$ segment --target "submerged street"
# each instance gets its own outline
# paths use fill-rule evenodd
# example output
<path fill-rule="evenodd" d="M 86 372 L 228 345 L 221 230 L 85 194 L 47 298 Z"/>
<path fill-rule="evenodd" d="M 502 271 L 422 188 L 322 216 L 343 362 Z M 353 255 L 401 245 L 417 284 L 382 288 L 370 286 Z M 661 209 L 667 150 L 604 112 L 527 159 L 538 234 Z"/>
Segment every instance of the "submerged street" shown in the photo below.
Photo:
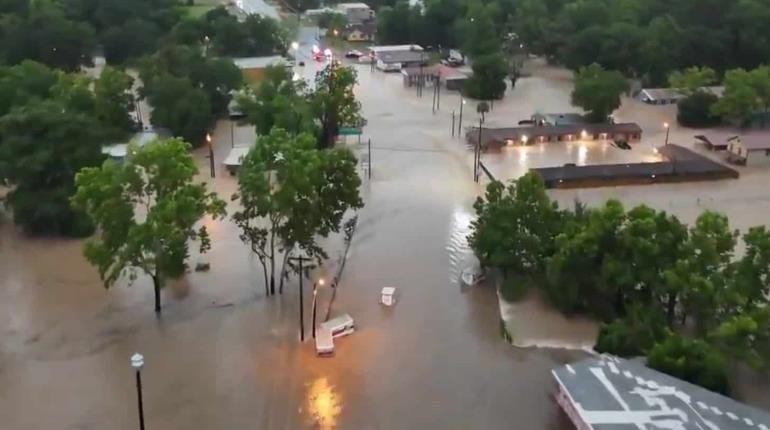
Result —
<path fill-rule="evenodd" d="M 514 346 L 501 335 L 501 309 L 493 285 L 461 286 L 457 277 L 474 260 L 465 240 L 473 214 L 472 204 L 488 181 L 472 182 L 472 153 L 461 139 L 450 136 L 451 112 L 460 108 L 458 94 L 442 92 L 440 110 L 433 115 L 429 88 L 418 99 L 413 88 L 404 88 L 400 75 L 370 71 L 369 65 L 355 65 L 360 78 L 356 93 L 368 121 L 360 145 L 352 135 L 347 144 L 361 159 L 372 141 L 372 178 L 361 168 L 363 207 L 330 316 L 348 313 L 355 319 L 356 333 L 336 340 L 334 358 L 316 358 L 309 328 L 313 279 L 304 281 L 306 342 L 298 342 L 298 279 L 288 281 L 283 295 L 265 298 L 261 265 L 239 238 L 231 220 L 204 220 L 213 239 L 210 253 L 190 259 L 212 263 L 210 272 L 191 272 L 162 291 L 164 310 L 159 318 L 153 313 L 151 282 L 141 274 L 131 288 L 125 280 L 108 292 L 101 285 L 96 270 L 83 259 L 81 241 L 32 238 L 22 235 L 6 220 L 0 226 L 0 412 L 3 429 L 135 429 L 138 425 L 135 382 L 129 359 L 135 351 L 144 354 L 143 387 L 147 429 L 331 429 L 516 428 L 562 430 L 572 428 L 553 400 L 552 367 L 584 357 L 595 339 L 596 323 L 583 319 L 568 320 L 534 300 L 502 306 Z M 690 222 L 704 207 L 727 212 L 737 229 L 763 222 L 770 196 L 765 186 L 768 173 L 744 172 L 738 181 L 554 191 L 549 194 L 566 207 L 577 197 L 593 205 L 615 196 L 629 205 L 643 203 L 670 211 Z M 595 144 L 567 149 L 555 146 L 516 148 L 502 154 L 484 154 L 482 158 L 501 179 L 519 177 L 528 167 L 578 162 L 614 162 L 649 158 L 662 137 L 655 127 L 671 113 L 628 102 L 617 113 L 624 120 L 639 122 L 645 129 L 644 140 L 628 152 Z M 499 127 L 536 112 L 569 112 L 569 79 L 560 71 L 535 62 L 533 77 L 523 79 L 488 116 L 488 123 Z M 221 164 L 232 146 L 254 140 L 254 130 L 221 120 L 214 134 L 217 179 L 209 179 L 205 147 L 194 151 L 202 179 L 226 201 L 238 186 Z M 324 275 L 335 272 L 343 246 L 340 237 L 328 239 L 329 263 Z M 389 309 L 377 303 L 383 286 L 396 286 L 396 305 Z M 747 401 L 761 406 L 769 403 L 766 395 L 745 384 Z M 478 123 L 474 101 L 465 105 L 463 127 Z M 689 145 L 693 130 L 672 130 L 672 141 Z M 310 61 L 297 74 L 310 79 L 321 64 Z M 329 290 L 320 293 L 322 318 L 328 305 Z M 311 49 L 311 34 L 302 49 Z"/>
<path fill-rule="evenodd" d="M 357 332 L 336 342 L 336 357 L 316 359 L 312 342 L 298 343 L 297 280 L 291 279 L 283 296 L 264 298 L 260 265 L 241 242 L 232 221 L 208 221 L 214 248 L 200 260 L 211 262 L 210 273 L 191 273 L 163 290 L 164 311 L 158 319 L 153 315 L 150 282 L 141 275 L 131 288 L 125 282 L 109 291 L 103 290 L 95 270 L 82 257 L 80 242 L 23 237 L 6 221 L 0 233 L 0 412 L 7 429 L 132 429 L 137 427 L 135 385 L 128 358 L 137 351 L 145 355 L 143 377 L 145 416 L 148 428 L 178 429 L 201 428 L 469 428 L 503 428 L 519 422 L 538 429 L 569 429 L 552 398 L 551 368 L 584 354 L 559 350 L 515 349 L 501 337 L 498 300 L 491 286 L 461 287 L 456 280 L 470 254 L 464 244 L 473 202 L 480 189 L 471 182 L 470 152 L 449 134 L 447 108 L 432 116 L 429 96 L 418 100 L 401 86 L 398 76 L 370 72 L 368 66 L 359 66 L 359 94 L 368 123 L 362 140 L 372 139 L 373 178 L 362 182 L 365 203 L 332 313 L 348 313 L 355 318 Z M 236 183 L 219 164 L 214 187 L 225 200 L 235 189 Z M 230 149 L 230 125 L 223 121 L 215 134 L 217 161 Z M 378 302 L 381 287 L 397 286 L 397 305 L 384 309 Z M 311 282 L 305 282 L 305 318 L 309 328 Z M 203 149 L 196 152 L 202 175 L 209 173 Z M 249 131 L 235 130 L 239 138 Z M 35 414 L 26 405 L 36 405 Z"/>

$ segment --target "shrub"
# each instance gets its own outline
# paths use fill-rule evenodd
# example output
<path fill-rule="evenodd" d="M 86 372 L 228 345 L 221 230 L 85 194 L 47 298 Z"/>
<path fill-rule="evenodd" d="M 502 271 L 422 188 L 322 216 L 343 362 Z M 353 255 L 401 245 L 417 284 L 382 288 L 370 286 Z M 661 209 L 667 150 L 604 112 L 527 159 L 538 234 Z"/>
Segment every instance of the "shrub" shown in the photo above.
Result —
<path fill-rule="evenodd" d="M 507 275 L 500 286 L 500 293 L 505 301 L 510 302 L 515 302 L 522 298 L 529 291 L 530 287 L 533 283 L 533 280 L 528 276 Z"/>
<path fill-rule="evenodd" d="M 665 341 L 658 343 L 651 348 L 647 356 L 647 365 L 651 368 L 719 393 L 726 394 L 728 390 L 727 376 L 725 370 L 725 362 L 720 353 L 708 344 L 700 340 L 683 338 L 679 336 L 669 336 Z"/>
<path fill-rule="evenodd" d="M 636 306 L 629 309 L 625 318 L 616 320 L 601 326 L 595 347 L 596 352 L 607 353 L 623 357 L 644 356 L 656 343 L 666 339 L 669 335 L 665 318 L 660 312 L 646 307 Z"/>
<path fill-rule="evenodd" d="M 721 122 L 721 118 L 712 113 L 712 106 L 719 100 L 716 96 L 710 93 L 699 91 L 679 101 L 678 106 L 678 114 L 677 118 L 679 123 L 684 126 L 691 127 L 709 127 L 717 125 Z"/>

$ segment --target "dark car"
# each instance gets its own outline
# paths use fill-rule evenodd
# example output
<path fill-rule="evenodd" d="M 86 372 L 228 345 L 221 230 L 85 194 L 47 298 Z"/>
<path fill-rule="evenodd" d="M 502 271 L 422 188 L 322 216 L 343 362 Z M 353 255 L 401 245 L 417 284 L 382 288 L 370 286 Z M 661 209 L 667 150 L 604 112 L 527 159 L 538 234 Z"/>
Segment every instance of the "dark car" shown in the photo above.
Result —
<path fill-rule="evenodd" d="M 345 53 L 344 57 L 347 58 L 351 59 L 355 59 L 359 58 L 364 55 L 363 53 L 357 50 L 350 50 Z"/>

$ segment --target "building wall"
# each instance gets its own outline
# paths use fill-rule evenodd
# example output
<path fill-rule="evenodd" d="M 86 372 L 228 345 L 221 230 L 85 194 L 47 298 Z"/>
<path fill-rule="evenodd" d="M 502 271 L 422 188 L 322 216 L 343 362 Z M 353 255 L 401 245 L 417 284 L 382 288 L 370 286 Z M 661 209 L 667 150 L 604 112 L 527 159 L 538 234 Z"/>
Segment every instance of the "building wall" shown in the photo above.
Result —
<path fill-rule="evenodd" d="M 242 73 L 244 78 L 247 82 L 257 82 L 263 79 L 265 68 L 249 68 L 247 69 L 242 69 Z"/>

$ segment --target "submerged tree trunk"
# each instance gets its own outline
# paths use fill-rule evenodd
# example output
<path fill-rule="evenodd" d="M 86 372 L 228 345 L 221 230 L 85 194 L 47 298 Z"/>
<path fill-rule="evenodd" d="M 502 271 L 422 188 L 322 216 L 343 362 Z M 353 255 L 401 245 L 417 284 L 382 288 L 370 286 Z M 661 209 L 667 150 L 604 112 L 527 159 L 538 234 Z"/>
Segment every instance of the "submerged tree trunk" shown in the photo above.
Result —
<path fill-rule="evenodd" d="M 270 294 L 273 295 L 275 294 L 275 282 L 274 278 L 275 264 L 275 243 L 274 245 L 275 233 L 271 228 L 270 251 Z"/>
<path fill-rule="evenodd" d="M 156 313 L 161 313 L 160 288 L 160 281 L 159 277 L 156 272 L 156 274 L 152 276 L 153 283 L 154 289 L 154 309 Z"/>
<path fill-rule="evenodd" d="M 264 284 L 266 297 L 270 295 L 268 278 L 267 271 L 267 263 L 265 258 L 261 257 L 259 257 L 260 262 L 263 268 Z"/>
<path fill-rule="evenodd" d="M 283 291 L 284 280 L 286 272 L 286 266 L 290 253 L 289 251 L 285 251 L 280 272 L 279 291 L 281 295 Z"/>

